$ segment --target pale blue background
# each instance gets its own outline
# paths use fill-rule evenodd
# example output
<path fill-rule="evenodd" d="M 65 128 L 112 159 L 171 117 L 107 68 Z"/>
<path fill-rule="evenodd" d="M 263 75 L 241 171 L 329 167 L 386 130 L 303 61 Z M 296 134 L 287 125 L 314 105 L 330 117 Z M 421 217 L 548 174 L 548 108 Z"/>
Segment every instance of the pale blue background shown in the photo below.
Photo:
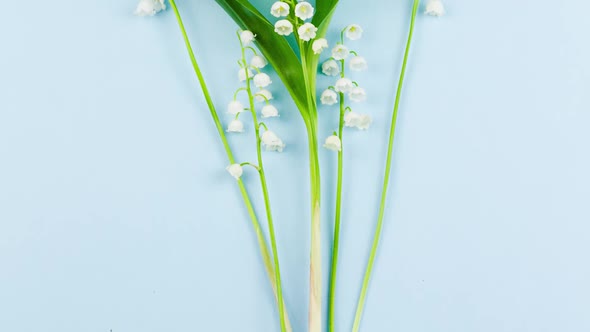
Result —
<path fill-rule="evenodd" d="M 276 311 L 247 216 L 233 181 L 223 170 L 227 163 L 187 57 L 171 11 L 147 20 L 131 16 L 135 1 L 3 1 L 0 27 L 0 331 L 16 332 L 277 331 Z M 590 332 L 590 207 L 590 99 L 589 3 L 584 0 L 551 1 L 525 0 L 469 1 L 445 0 L 449 15 L 440 19 L 420 16 L 401 109 L 391 193 L 381 248 L 367 304 L 362 331 L 441 332 Z M 365 39 L 351 44 L 370 61 L 370 71 L 353 77 L 366 87 L 371 98 L 356 110 L 372 114 L 376 122 L 369 132 L 347 131 L 342 260 L 338 291 L 338 330 L 348 332 L 373 229 L 383 168 L 386 135 L 408 22 L 411 1 L 370 0 L 364 1 L 342 0 L 329 36 L 335 37 L 339 28 L 354 21 L 365 26 Z M 283 115 L 267 122 L 289 145 L 283 154 L 265 154 L 281 252 L 286 298 L 296 331 L 305 331 L 307 313 L 308 217 L 306 149 L 303 125 L 286 92 L 277 83 L 273 88 Z M 237 84 L 235 75 L 238 47 L 234 38 L 235 26 L 212 1 L 179 1 L 217 105 L 223 110 Z M 335 154 L 323 151 L 325 244 L 333 215 Z M 252 135 L 230 138 L 241 160 L 253 160 Z M 335 128 L 335 110 L 322 107 L 320 118 L 323 137 Z M 262 217 L 257 179 L 250 170 L 245 176 Z M 320 86 L 331 84 L 323 77 Z"/>

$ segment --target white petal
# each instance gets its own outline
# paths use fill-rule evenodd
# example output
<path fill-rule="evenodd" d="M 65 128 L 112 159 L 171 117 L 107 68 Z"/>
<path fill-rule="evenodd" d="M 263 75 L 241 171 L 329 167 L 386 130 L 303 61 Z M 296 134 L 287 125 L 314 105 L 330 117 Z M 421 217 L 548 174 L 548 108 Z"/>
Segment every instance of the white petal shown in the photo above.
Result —
<path fill-rule="evenodd" d="M 232 176 L 236 179 L 238 179 L 242 176 L 243 172 L 243 169 L 241 165 L 239 164 L 230 164 L 226 169 L 229 173 Z"/>
<path fill-rule="evenodd" d="M 276 17 L 283 17 L 288 16 L 288 15 L 290 11 L 290 5 L 282 1 L 277 1 L 272 5 L 271 10 L 271 14 Z"/>
<path fill-rule="evenodd" d="M 341 142 L 338 136 L 334 135 L 327 137 L 323 146 L 328 149 L 330 150 L 337 151 L 341 151 Z"/>
<path fill-rule="evenodd" d="M 312 5 L 308 2 L 302 1 L 297 4 L 295 8 L 295 15 L 299 18 L 303 20 L 306 20 L 313 17 L 314 13 L 314 9 Z"/>
<path fill-rule="evenodd" d="M 357 40 L 361 38 L 363 33 L 363 31 L 362 27 L 357 24 L 350 24 L 345 30 L 345 34 L 348 39 L 353 40 Z"/>
<path fill-rule="evenodd" d="M 444 6 L 441 0 L 429 0 L 427 4 L 426 3 L 426 8 L 425 13 L 428 15 L 439 17 L 444 15 L 446 11 L 445 10 Z"/>

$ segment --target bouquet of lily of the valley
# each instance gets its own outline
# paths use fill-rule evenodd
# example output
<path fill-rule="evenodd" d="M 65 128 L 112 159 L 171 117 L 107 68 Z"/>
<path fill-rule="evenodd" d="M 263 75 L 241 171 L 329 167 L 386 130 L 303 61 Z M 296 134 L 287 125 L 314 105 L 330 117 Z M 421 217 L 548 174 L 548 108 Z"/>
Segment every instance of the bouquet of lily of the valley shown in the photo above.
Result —
<path fill-rule="evenodd" d="M 319 332 L 325 330 L 322 326 L 322 315 L 326 314 L 328 322 L 327 331 L 335 331 L 335 294 L 340 242 L 343 166 L 343 142 L 346 129 L 365 130 L 371 126 L 372 120 L 369 114 L 355 112 L 355 104 L 366 100 L 366 91 L 350 72 L 365 70 L 368 66 L 365 58 L 351 46 L 364 35 L 362 27 L 353 23 L 341 29 L 338 40 L 328 40 L 324 37 L 331 28 L 330 23 L 339 0 L 318 0 L 314 2 L 290 0 L 271 2 L 264 6 L 256 6 L 248 0 L 215 0 L 238 25 L 235 39 L 228 35 L 227 42 L 236 41 L 241 47 L 241 53 L 235 55 L 238 60 L 237 77 L 242 85 L 234 91 L 227 91 L 227 115 L 221 119 L 216 107 L 220 101 L 212 101 L 205 78 L 183 24 L 179 8 L 174 0 L 169 1 L 185 41 L 190 61 L 201 87 L 212 119 L 228 157 L 226 169 L 236 180 L 250 220 L 255 231 L 260 251 L 277 304 L 281 331 L 292 331 L 282 287 L 279 249 L 274 230 L 281 225 L 272 218 L 271 198 L 265 173 L 264 152 L 282 152 L 286 145 L 272 129 L 274 121 L 278 121 L 279 110 L 272 104 L 271 77 L 264 71 L 275 70 L 299 111 L 306 129 L 303 140 L 307 142 L 309 151 L 310 215 L 311 238 L 309 273 L 309 311 L 308 332 Z M 338 154 L 336 196 L 333 230 L 332 256 L 329 283 L 327 311 L 322 301 L 321 223 L 330 221 L 320 219 L 321 212 L 320 177 L 322 169 L 318 158 L 320 146 L 334 151 Z M 413 2 L 409 31 L 391 119 L 388 147 L 385 158 L 385 173 L 377 222 L 355 315 L 352 330 L 359 331 L 365 301 L 384 218 L 384 210 L 391 168 L 396 122 L 415 21 L 420 5 L 420 0 L 406 0 Z M 257 215 L 241 177 L 246 168 L 258 173 L 262 190 L 268 236 L 262 230 L 261 219 Z M 236 160 L 225 133 L 235 135 L 244 131 L 244 122 L 249 122 L 254 133 L 255 156 L 248 160 Z M 323 133 L 318 131 L 318 107 L 319 103 L 338 108 L 338 129 L 330 133 Z M 167 8 L 166 0 L 141 0 L 135 14 L 142 16 L 152 16 Z M 441 0 L 427 0 L 425 13 L 435 16 L 445 14 Z M 316 78 L 318 72 L 334 78 L 332 86 L 318 86 Z"/>

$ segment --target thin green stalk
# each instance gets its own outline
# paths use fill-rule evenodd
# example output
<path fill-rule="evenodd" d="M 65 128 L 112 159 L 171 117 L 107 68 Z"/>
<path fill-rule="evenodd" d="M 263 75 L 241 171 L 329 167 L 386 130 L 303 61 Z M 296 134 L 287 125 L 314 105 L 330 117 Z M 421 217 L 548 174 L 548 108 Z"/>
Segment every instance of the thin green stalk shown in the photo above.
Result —
<path fill-rule="evenodd" d="M 398 85 L 396 95 L 391 123 L 385 172 L 382 191 L 380 206 L 377 224 L 368 263 L 366 269 L 359 299 L 356 312 L 352 332 L 358 332 L 361 320 L 369 282 L 370 280 L 376 254 L 378 247 L 383 224 L 383 220 L 386 202 L 387 190 L 389 185 L 389 181 L 391 169 L 391 164 L 398 111 L 400 102 L 404 79 L 406 70 L 416 17 L 420 0 L 414 0 L 410 26 Z"/>
<path fill-rule="evenodd" d="M 345 96 L 343 93 L 339 93 L 339 105 L 340 109 L 339 116 L 339 125 L 338 136 L 341 142 L 341 149 L 338 154 L 337 179 L 336 202 L 335 213 L 334 233 L 332 251 L 332 260 L 330 273 L 329 296 L 329 308 L 328 323 L 330 332 L 335 332 L 335 299 L 337 275 L 337 271 L 339 252 L 340 233 L 341 223 L 341 205 L 342 189 L 343 167 L 343 135 L 345 108 L 344 100 Z M 341 78 L 345 78 L 345 61 L 341 59 Z"/>
<path fill-rule="evenodd" d="M 258 164 L 258 170 L 259 174 L 264 198 L 268 224 L 268 228 L 270 237 L 273 256 L 277 295 L 277 301 L 280 320 L 281 331 L 286 332 L 286 318 L 283 300 L 282 288 L 278 252 L 276 238 L 270 203 L 270 199 L 268 191 L 266 178 L 263 163 L 261 147 L 260 126 L 257 117 L 254 99 L 254 94 L 252 93 L 251 80 L 249 76 L 248 65 L 245 54 L 245 49 L 238 35 L 240 41 L 242 52 L 242 61 L 246 75 L 246 89 L 248 94 L 249 106 L 253 120 L 256 138 L 256 145 Z"/>
<path fill-rule="evenodd" d="M 190 59 L 208 106 L 210 113 L 222 142 L 230 164 L 235 163 L 235 159 L 228 142 L 222 125 L 220 121 L 203 76 L 194 54 L 192 47 L 179 12 L 174 0 L 169 0 L 174 11 L 180 29 L 183 36 Z M 278 292 L 275 274 L 275 270 L 270 255 L 269 249 L 261 227 L 246 189 L 242 181 L 238 180 L 238 186 L 256 234 L 257 240 L 262 257 L 266 272 L 269 278 L 273 291 L 278 302 L 283 303 L 283 307 L 285 302 L 278 300 Z M 285 322 L 287 332 L 292 330 L 287 314 L 285 309 Z"/>

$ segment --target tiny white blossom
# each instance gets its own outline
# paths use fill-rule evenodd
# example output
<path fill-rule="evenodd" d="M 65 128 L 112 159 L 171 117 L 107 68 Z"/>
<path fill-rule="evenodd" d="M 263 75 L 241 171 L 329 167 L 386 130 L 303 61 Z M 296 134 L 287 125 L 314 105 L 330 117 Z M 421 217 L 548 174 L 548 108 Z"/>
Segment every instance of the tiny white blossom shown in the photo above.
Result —
<path fill-rule="evenodd" d="M 330 150 L 337 151 L 341 151 L 341 141 L 339 137 L 335 135 L 334 135 L 327 137 L 323 146 L 328 149 Z"/>
<path fill-rule="evenodd" d="M 271 92 L 265 89 L 261 89 L 256 93 L 255 98 L 257 102 L 264 102 L 268 100 L 272 100 L 273 98 L 273 96 Z"/>
<path fill-rule="evenodd" d="M 301 26 L 300 26 L 298 30 L 299 38 L 304 41 L 308 41 L 315 38 L 318 29 L 311 23 L 306 23 Z"/>
<path fill-rule="evenodd" d="M 361 71 L 366 70 L 368 66 L 367 62 L 365 58 L 361 56 L 353 56 L 349 61 L 349 65 L 351 70 L 356 71 Z"/>
<path fill-rule="evenodd" d="M 164 0 L 140 0 L 134 14 L 138 16 L 152 16 L 156 14 L 161 11 L 166 9 L 166 4 L 165 6 Z"/>
<path fill-rule="evenodd" d="M 340 67 L 336 61 L 332 59 L 331 59 L 329 60 L 328 60 L 322 64 L 322 71 L 325 75 L 330 76 L 336 76 L 340 74 Z"/>
<path fill-rule="evenodd" d="M 314 13 L 314 9 L 312 5 L 308 2 L 302 1 L 297 4 L 295 8 L 295 15 L 302 20 L 306 20 L 313 17 Z"/>
<path fill-rule="evenodd" d="M 277 108 L 275 106 L 268 104 L 270 105 L 266 105 L 262 108 L 261 113 L 263 118 L 274 117 L 278 117 L 279 115 Z"/>
<path fill-rule="evenodd" d="M 267 62 L 262 56 L 256 55 L 254 56 L 253 56 L 250 62 L 250 65 L 255 68 L 261 69 L 265 67 L 267 64 Z"/>
<path fill-rule="evenodd" d="M 255 35 L 250 31 L 249 30 L 245 30 L 240 33 L 240 39 L 243 45 L 246 46 L 250 44 L 255 39 Z"/>
<path fill-rule="evenodd" d="M 337 93 L 330 89 L 326 89 L 321 95 L 320 100 L 322 104 L 327 105 L 333 105 L 337 103 L 338 101 L 338 97 Z"/>
<path fill-rule="evenodd" d="M 337 92 L 345 93 L 349 93 L 352 89 L 354 86 L 351 80 L 347 78 L 341 78 L 336 81 L 336 82 L 334 87 Z"/>
<path fill-rule="evenodd" d="M 246 69 L 245 68 L 241 68 L 238 72 L 238 79 L 241 81 L 246 81 L 247 78 L 250 79 L 253 77 L 253 72 L 248 68 L 246 73 Z"/>
<path fill-rule="evenodd" d="M 272 5 L 271 10 L 271 14 L 276 17 L 283 17 L 288 16 L 288 15 L 290 11 L 290 5 L 282 1 L 277 1 Z"/>
<path fill-rule="evenodd" d="M 232 133 L 240 133 L 244 131 L 244 126 L 243 122 L 238 119 L 233 119 L 229 124 L 227 130 L 227 132 Z"/>
<path fill-rule="evenodd" d="M 365 130 L 368 129 L 372 122 L 372 118 L 368 115 L 355 113 L 356 112 L 349 112 L 345 114 L 344 118 L 345 126 L 348 127 L 355 127 L 361 130 Z"/>
<path fill-rule="evenodd" d="M 312 47 L 314 54 L 319 54 L 323 52 L 323 50 L 327 49 L 328 47 L 328 42 L 325 38 L 322 38 L 315 40 L 312 45 Z"/>
<path fill-rule="evenodd" d="M 353 87 L 350 91 L 349 96 L 352 101 L 357 102 L 361 102 L 365 100 L 366 100 L 366 93 L 364 89 L 360 87 Z"/>
<path fill-rule="evenodd" d="M 267 151 L 273 151 L 282 152 L 285 146 L 285 145 L 281 139 L 273 132 L 269 130 L 267 130 L 262 134 L 260 138 L 262 143 L 266 148 Z"/>
<path fill-rule="evenodd" d="M 242 103 L 240 101 L 234 100 L 235 101 L 231 101 L 228 106 L 228 113 L 234 115 L 244 111 L 244 107 Z"/>
<path fill-rule="evenodd" d="M 426 3 L 426 8 L 425 13 L 428 15 L 439 17 L 444 15 L 445 13 L 445 9 L 443 4 L 441 0 L 429 0 L 427 4 Z"/>
<path fill-rule="evenodd" d="M 357 40 L 361 38 L 363 33 L 363 30 L 361 26 L 357 24 L 352 24 L 348 26 L 347 26 L 345 30 L 345 34 L 348 39 L 353 40 Z"/>
<path fill-rule="evenodd" d="M 349 51 L 347 47 L 342 44 L 337 44 L 332 50 L 332 57 L 336 60 L 345 60 L 349 55 Z"/>
<path fill-rule="evenodd" d="M 263 88 L 269 86 L 272 82 L 270 76 L 264 73 L 259 73 L 254 76 L 253 81 L 256 87 L 261 88 Z"/>
<path fill-rule="evenodd" d="M 233 176 L 236 180 L 238 179 L 242 176 L 243 172 L 243 169 L 241 165 L 239 164 L 230 164 L 226 169 L 232 177 Z"/>
<path fill-rule="evenodd" d="M 293 31 L 293 25 L 290 21 L 283 19 L 284 20 L 280 20 L 275 23 L 275 32 L 280 35 L 286 36 L 290 35 Z"/>

